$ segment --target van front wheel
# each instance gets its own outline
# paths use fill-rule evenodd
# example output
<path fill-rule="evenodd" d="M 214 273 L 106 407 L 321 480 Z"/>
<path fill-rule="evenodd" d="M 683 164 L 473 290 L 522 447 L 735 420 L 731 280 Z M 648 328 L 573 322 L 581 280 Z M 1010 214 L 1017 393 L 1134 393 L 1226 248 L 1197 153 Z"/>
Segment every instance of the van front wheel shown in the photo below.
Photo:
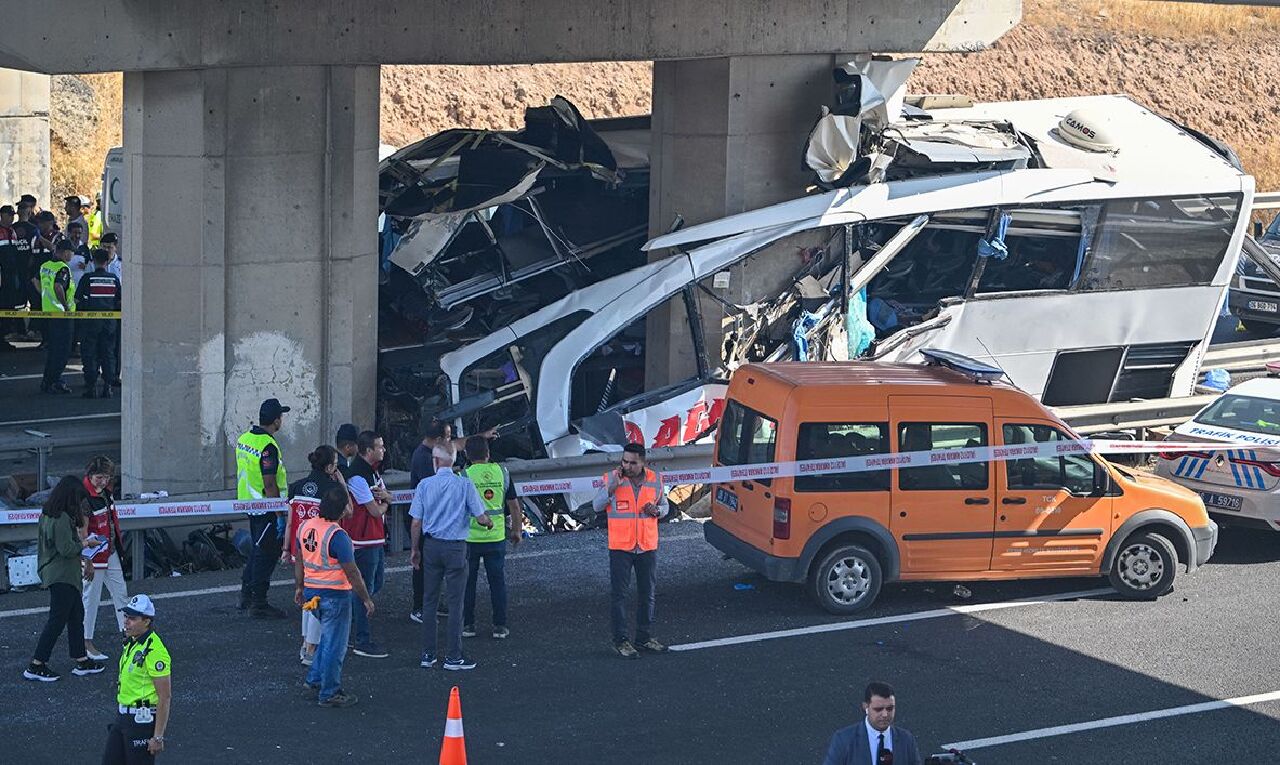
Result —
<path fill-rule="evenodd" d="M 1158 598 L 1172 589 L 1178 563 L 1175 547 L 1166 537 L 1151 533 L 1143 533 L 1132 536 L 1125 540 L 1115 558 L 1109 577 L 1111 585 L 1125 598 L 1137 600 Z"/>
<path fill-rule="evenodd" d="M 880 564 L 874 555 L 863 547 L 851 544 L 837 547 L 821 558 L 811 571 L 809 584 L 812 596 L 824 610 L 837 615 L 848 615 L 864 610 L 875 601 L 882 583 L 882 574 Z"/>

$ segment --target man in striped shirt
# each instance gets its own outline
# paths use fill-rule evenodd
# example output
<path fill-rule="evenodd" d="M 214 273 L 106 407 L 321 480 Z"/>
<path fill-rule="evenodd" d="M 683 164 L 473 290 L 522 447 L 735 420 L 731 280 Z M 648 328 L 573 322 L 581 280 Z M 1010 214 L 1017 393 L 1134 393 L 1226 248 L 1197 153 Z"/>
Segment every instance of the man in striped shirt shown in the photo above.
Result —
<path fill-rule="evenodd" d="M 92 399 L 99 395 L 95 390 L 100 370 L 102 379 L 101 398 L 112 398 L 112 385 L 118 387 L 120 383 L 116 355 L 116 335 L 119 324 L 118 319 L 81 319 L 81 351 L 85 388 L 83 397 Z M 96 249 L 91 252 L 95 269 L 83 277 L 75 290 L 75 303 L 79 311 L 120 311 L 122 289 L 119 279 L 106 268 L 111 255 L 105 249 Z"/>

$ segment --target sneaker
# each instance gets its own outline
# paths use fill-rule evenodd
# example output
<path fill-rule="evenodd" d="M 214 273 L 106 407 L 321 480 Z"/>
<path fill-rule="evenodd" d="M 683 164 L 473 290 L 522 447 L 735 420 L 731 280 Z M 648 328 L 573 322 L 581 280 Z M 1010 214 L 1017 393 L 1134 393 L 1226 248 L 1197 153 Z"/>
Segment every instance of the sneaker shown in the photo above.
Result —
<path fill-rule="evenodd" d="M 448 606 L 442 602 L 437 608 L 436 615 L 440 618 L 446 618 L 449 613 Z"/>
<path fill-rule="evenodd" d="M 267 603 L 260 603 L 250 607 L 250 617 L 257 619 L 281 619 L 287 617 L 286 613 L 280 609 Z"/>
<path fill-rule="evenodd" d="M 320 685 L 316 684 L 311 684 L 304 681 L 302 685 L 301 697 L 305 700 L 317 701 L 320 689 Z"/>
<path fill-rule="evenodd" d="M 635 659 L 639 658 L 639 654 L 635 647 L 629 641 L 625 640 L 614 644 L 615 651 L 622 657 L 628 659 Z"/>
<path fill-rule="evenodd" d="M 475 637 L 477 633 L 474 625 L 464 625 L 462 631 L 462 637 L 466 638 L 470 638 Z"/>
<path fill-rule="evenodd" d="M 435 666 L 437 661 L 436 656 L 433 654 L 424 652 L 421 657 L 420 663 L 420 667 L 425 668 L 431 668 Z"/>
<path fill-rule="evenodd" d="M 510 634 L 510 630 L 504 626 L 494 626 L 492 633 L 492 637 L 495 639 L 506 639 Z"/>
<path fill-rule="evenodd" d="M 98 661 L 88 658 L 76 662 L 75 666 L 72 670 L 73 675 L 82 676 L 100 673 L 104 671 L 105 665 Z"/>
<path fill-rule="evenodd" d="M 332 708 L 343 708 L 352 706 L 357 703 L 358 699 L 355 695 L 340 690 L 328 699 L 317 701 L 318 706 Z"/>
<path fill-rule="evenodd" d="M 668 651 L 668 647 L 655 639 L 649 638 L 644 641 L 639 643 L 636 647 L 644 651 L 652 653 L 663 653 Z"/>
<path fill-rule="evenodd" d="M 109 656 L 99 651 L 86 649 L 86 654 L 88 658 L 97 661 L 108 661 Z"/>
<path fill-rule="evenodd" d="M 63 382 L 59 381 L 49 386 L 48 392 L 55 394 L 68 394 L 72 393 L 72 389 Z"/>
<path fill-rule="evenodd" d="M 61 676 L 50 668 L 47 664 L 36 664 L 33 661 L 23 673 L 23 677 L 28 680 L 43 682 L 53 682 L 59 680 Z"/>
<path fill-rule="evenodd" d="M 300 663 L 305 666 L 312 666 L 314 659 L 314 653 L 308 652 L 304 644 L 300 649 L 299 655 Z"/>
<path fill-rule="evenodd" d="M 456 671 L 473 669 L 477 666 L 475 661 L 462 656 L 454 659 L 445 659 L 442 665 L 443 669 Z"/>
<path fill-rule="evenodd" d="M 372 642 L 366 644 L 358 645 L 353 648 L 353 652 L 357 655 L 363 656 L 369 658 L 384 658 L 388 657 L 389 653 L 378 645 Z"/>
<path fill-rule="evenodd" d="M 421 624 L 423 623 L 423 614 L 421 609 L 415 609 L 410 612 L 409 617 L 410 620 L 416 623 Z"/>

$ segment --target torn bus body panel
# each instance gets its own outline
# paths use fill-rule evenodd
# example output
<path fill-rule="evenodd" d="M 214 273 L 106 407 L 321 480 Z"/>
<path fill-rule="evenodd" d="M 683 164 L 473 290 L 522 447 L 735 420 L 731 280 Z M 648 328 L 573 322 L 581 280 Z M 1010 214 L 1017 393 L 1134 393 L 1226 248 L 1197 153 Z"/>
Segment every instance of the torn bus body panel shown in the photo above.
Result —
<path fill-rule="evenodd" d="M 638 249 L 646 236 L 648 215 L 648 118 L 587 122 L 569 101 L 557 96 L 548 106 L 526 110 L 526 126 L 520 131 L 449 130 L 397 151 L 380 164 L 380 205 L 385 218 L 381 232 L 384 300 L 402 320 L 383 344 L 402 344 L 448 331 L 459 340 L 477 339 L 567 293 L 645 262 Z"/>
<path fill-rule="evenodd" d="M 730 238 L 786 229 L 789 233 L 847 225 L 857 255 L 848 263 L 849 287 L 836 305 L 843 319 L 827 332 L 826 353 L 913 362 L 927 346 L 999 362 L 1018 385 L 1054 406 L 1189 394 L 1239 249 L 1254 184 L 1219 148 L 1121 96 L 971 105 L 963 101 L 922 114 L 904 108 L 898 122 L 882 128 L 862 122 L 857 157 L 830 191 L 672 232 L 646 243 L 646 249 L 693 246 L 690 256 Z M 870 267 L 876 256 L 917 215 L 929 215 L 928 224 L 889 262 Z M 767 323 L 770 311 L 755 306 L 745 313 L 757 327 Z M 817 316 L 806 315 L 796 334 L 821 325 Z M 867 174 L 871 166 L 885 169 L 879 178 Z"/>

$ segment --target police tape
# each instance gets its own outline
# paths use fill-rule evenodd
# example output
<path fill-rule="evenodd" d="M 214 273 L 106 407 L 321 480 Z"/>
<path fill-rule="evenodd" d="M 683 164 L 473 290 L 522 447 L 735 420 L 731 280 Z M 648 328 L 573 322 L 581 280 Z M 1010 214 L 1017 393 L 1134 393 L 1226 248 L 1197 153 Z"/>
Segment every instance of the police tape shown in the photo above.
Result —
<path fill-rule="evenodd" d="M 267 498 L 259 500 L 215 500 L 160 502 L 116 502 L 117 513 L 121 519 L 140 518 L 197 517 L 240 513 L 259 514 L 288 510 L 288 500 L 281 498 Z M 8 525 L 38 522 L 41 512 L 40 508 L 24 508 L 15 510 L 0 510 L 0 525 Z M 391 491 L 392 504 L 406 504 L 412 501 L 413 492 L 408 490 Z"/>
<path fill-rule="evenodd" d="M 683 471 L 664 471 L 659 474 L 665 486 L 726 483 L 739 481 L 877 471 L 939 465 L 966 464 L 1091 454 L 1122 454 L 1126 453 L 1219 451 L 1258 447 L 1254 445 L 1231 443 L 1191 443 L 1083 439 L 1018 445 L 975 447 L 875 454 L 796 461 L 717 466 Z M 603 475 L 550 480 L 514 482 L 516 493 L 521 496 L 590 492 L 598 491 L 604 483 Z"/>
<path fill-rule="evenodd" d="M 833 458 L 723 466 L 677 471 L 661 471 L 660 476 L 666 486 L 725 483 L 738 481 L 876 471 L 938 465 L 966 464 L 1091 454 L 1210 452 L 1243 449 L 1259 450 L 1256 444 L 1131 441 L 1101 439 L 1082 439 L 1019 445 L 993 446 L 874 454 Z M 120 518 L 198 517 L 240 513 L 261 514 L 288 510 L 288 500 L 280 498 L 267 498 L 256 500 L 221 500 L 154 502 L 121 502 L 115 505 Z M 602 476 L 513 482 L 518 496 L 536 496 L 597 491 L 604 483 Z M 36 523 L 41 515 L 39 507 L 0 511 L 0 525 Z M 414 494 L 411 489 L 390 491 L 393 505 L 410 504 Z"/>
<path fill-rule="evenodd" d="M 0 310 L 0 318 L 64 319 L 111 319 L 118 320 L 122 318 L 122 311 L 76 311 L 72 312 L 12 310 Z"/>

